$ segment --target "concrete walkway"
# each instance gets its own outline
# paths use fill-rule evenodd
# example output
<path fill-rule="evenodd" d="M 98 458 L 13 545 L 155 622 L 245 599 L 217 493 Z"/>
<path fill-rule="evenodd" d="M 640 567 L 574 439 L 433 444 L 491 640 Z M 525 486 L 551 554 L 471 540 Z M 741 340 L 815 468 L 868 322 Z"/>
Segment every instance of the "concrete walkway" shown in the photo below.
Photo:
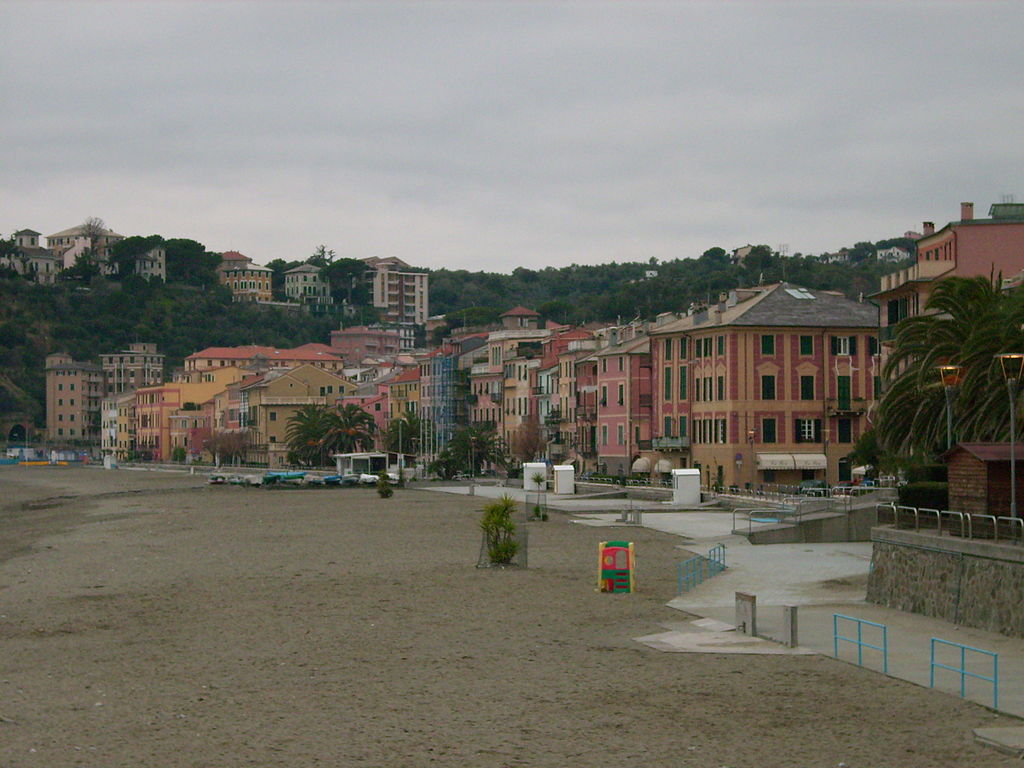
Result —
<path fill-rule="evenodd" d="M 1024 717 L 1024 640 L 960 626 L 945 621 L 868 604 L 864 600 L 872 548 L 870 543 L 751 545 L 742 537 L 730 535 L 731 516 L 725 513 L 684 513 L 643 516 L 643 525 L 687 538 L 684 549 L 704 555 L 713 544 L 725 544 L 727 570 L 668 603 L 678 610 L 730 624 L 735 620 L 735 592 L 744 591 L 758 596 L 758 635 L 773 638 L 782 638 L 782 605 L 797 605 L 800 647 L 834 656 L 833 614 L 849 616 L 887 626 L 888 674 L 924 686 L 929 686 L 931 638 L 936 638 L 990 651 L 999 654 L 999 711 Z M 966 698 L 993 707 L 993 684 L 966 677 Z M 935 688 L 960 695 L 960 674 L 936 668 Z M 967 653 L 966 668 L 971 673 L 992 677 L 992 659 L 985 656 Z M 883 671 L 882 652 L 864 648 L 862 654 L 863 666 Z M 940 646 L 935 661 L 950 666 L 960 666 L 958 650 Z M 857 648 L 853 643 L 839 641 L 839 659 L 857 663 Z M 862 626 L 862 641 L 881 646 L 881 628 Z M 607 525 L 615 519 L 612 515 L 592 514 L 578 522 Z M 840 619 L 839 635 L 856 637 L 856 623 Z"/>
<path fill-rule="evenodd" d="M 680 562 L 695 553 L 704 554 L 716 544 L 725 544 L 727 570 L 669 602 L 670 607 L 731 626 L 735 618 L 735 591 L 757 595 L 758 635 L 770 638 L 782 638 L 782 605 L 798 605 L 799 640 L 801 649 L 834 656 L 833 618 L 835 613 L 881 624 L 887 627 L 888 674 L 923 686 L 929 686 L 931 638 L 936 638 L 998 653 L 999 711 L 1024 717 L 1024 640 L 869 604 L 864 599 L 872 552 L 871 543 L 751 545 L 744 537 L 732 535 L 732 513 L 716 511 L 671 512 L 671 503 L 545 496 L 549 507 L 575 513 L 577 524 L 629 528 L 618 522 L 622 509 L 642 510 L 642 526 L 680 537 Z M 966 698 L 993 707 L 993 685 L 987 681 L 966 677 Z M 935 688 L 960 695 L 960 674 L 936 668 Z M 968 652 L 965 665 L 969 672 L 988 677 L 992 676 L 992 658 Z M 507 494 L 523 502 L 526 495 L 521 489 L 477 485 L 476 495 L 492 498 Z M 862 650 L 863 666 L 882 672 L 882 652 L 866 648 Z M 935 661 L 958 668 L 959 652 L 954 648 L 940 647 Z M 857 646 L 840 640 L 838 658 L 857 664 Z M 881 629 L 863 625 L 863 642 L 881 646 Z M 839 635 L 856 637 L 856 623 L 840 619 Z M 468 494 L 468 487 L 439 486 L 429 490 Z M 679 638 L 648 638 L 668 650 Z M 676 573 L 646 576 L 676 580 Z"/>

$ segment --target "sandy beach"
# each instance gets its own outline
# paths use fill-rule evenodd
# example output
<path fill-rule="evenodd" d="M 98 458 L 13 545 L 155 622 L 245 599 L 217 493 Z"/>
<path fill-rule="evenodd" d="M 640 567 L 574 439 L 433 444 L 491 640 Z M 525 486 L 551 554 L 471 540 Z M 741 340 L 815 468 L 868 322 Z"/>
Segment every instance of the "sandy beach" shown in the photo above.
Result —
<path fill-rule="evenodd" d="M 479 499 L 407 489 L 384 501 L 371 489 L 274 490 L 206 485 L 201 475 L 88 468 L 4 467 L 0 469 L 0 767 L 183 766 L 209 768 L 244 766 L 635 766 L 921 768 L 1020 764 L 971 741 L 971 728 L 1018 723 L 973 704 L 820 656 L 738 656 L 658 653 L 631 639 L 663 630 L 688 618 L 664 605 L 673 597 L 679 538 L 645 529 L 629 529 L 638 553 L 640 591 L 632 595 L 602 595 L 595 591 L 597 543 L 618 531 L 573 525 L 564 513 L 530 525 L 529 570 L 477 570 Z"/>

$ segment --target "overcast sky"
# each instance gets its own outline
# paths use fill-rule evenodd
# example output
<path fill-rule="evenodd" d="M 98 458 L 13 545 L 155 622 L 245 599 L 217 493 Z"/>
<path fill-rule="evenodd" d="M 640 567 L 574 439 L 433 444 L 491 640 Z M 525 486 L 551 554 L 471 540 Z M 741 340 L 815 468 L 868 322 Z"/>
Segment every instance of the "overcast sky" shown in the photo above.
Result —
<path fill-rule="evenodd" d="M 0 233 L 28 227 L 49 235 L 97 215 L 119 233 L 192 237 L 216 252 L 235 248 L 258 261 L 305 259 L 320 242 L 344 257 L 397 256 L 416 266 L 492 270 L 700 256 L 708 247 L 764 243 L 812 254 L 959 218 L 959 201 L 974 201 L 980 216 L 1005 193 L 1024 201 L 1024 3 L 576 2 L 385 2 L 53 3 L 4 0 L 0 4 L 0 138 Z"/>

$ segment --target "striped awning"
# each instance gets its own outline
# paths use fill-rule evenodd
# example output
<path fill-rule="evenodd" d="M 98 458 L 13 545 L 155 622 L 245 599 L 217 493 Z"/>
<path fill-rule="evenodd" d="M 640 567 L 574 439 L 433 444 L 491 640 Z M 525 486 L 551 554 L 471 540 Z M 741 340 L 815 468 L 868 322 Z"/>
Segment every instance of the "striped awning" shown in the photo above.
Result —
<path fill-rule="evenodd" d="M 658 473 L 665 474 L 671 472 L 672 468 L 671 462 L 666 459 L 659 459 L 655 467 L 655 468 Z"/>
<path fill-rule="evenodd" d="M 821 470 L 827 469 L 827 460 L 825 454 L 793 454 L 794 464 L 794 469 Z"/>
<path fill-rule="evenodd" d="M 631 469 L 633 473 L 646 473 L 650 472 L 651 465 L 649 459 L 645 457 L 639 457 L 633 463 Z"/>
<path fill-rule="evenodd" d="M 756 453 L 757 470 L 791 470 L 795 468 L 794 459 L 793 455 L 788 453 Z"/>

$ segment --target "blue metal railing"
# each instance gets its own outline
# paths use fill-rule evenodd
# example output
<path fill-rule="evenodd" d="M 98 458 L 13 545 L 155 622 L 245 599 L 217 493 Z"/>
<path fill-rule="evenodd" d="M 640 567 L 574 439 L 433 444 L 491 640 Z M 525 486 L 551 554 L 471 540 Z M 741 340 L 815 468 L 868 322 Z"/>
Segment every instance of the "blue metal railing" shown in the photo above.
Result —
<path fill-rule="evenodd" d="M 849 642 L 857 647 L 857 666 L 863 666 L 863 652 L 865 648 L 882 652 L 883 668 L 883 673 L 888 675 L 888 652 L 887 629 L 885 625 L 841 614 L 833 614 L 833 629 L 834 657 L 839 659 L 839 641 Z M 881 630 L 881 646 L 866 642 L 863 638 L 863 626 L 875 627 Z M 839 635 L 839 620 L 849 621 L 856 623 L 856 638 Z"/>
<path fill-rule="evenodd" d="M 698 586 L 704 581 L 725 570 L 725 547 L 722 543 L 710 548 L 707 556 L 699 555 L 677 564 L 677 594 L 681 594 Z"/>
<path fill-rule="evenodd" d="M 998 709 L 998 653 L 988 651 L 957 643 L 932 637 L 930 645 L 930 687 L 935 688 L 935 672 L 937 668 L 951 671 L 960 675 L 960 694 L 962 698 L 966 696 L 966 678 L 970 677 L 992 683 L 993 687 L 993 709 Z M 992 661 L 992 676 L 990 677 L 967 671 L 966 667 L 967 651 L 991 657 Z M 960 666 L 956 667 L 936 662 L 936 648 L 937 644 L 959 649 Z"/>

